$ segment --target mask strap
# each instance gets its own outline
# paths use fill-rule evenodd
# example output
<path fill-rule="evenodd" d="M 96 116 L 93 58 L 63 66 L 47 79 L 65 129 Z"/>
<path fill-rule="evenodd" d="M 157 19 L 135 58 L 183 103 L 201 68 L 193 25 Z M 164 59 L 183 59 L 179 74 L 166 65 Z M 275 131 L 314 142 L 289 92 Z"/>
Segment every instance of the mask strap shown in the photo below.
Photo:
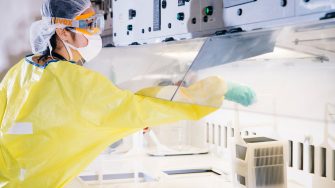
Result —
<path fill-rule="evenodd" d="M 81 58 L 78 62 L 80 65 L 80 66 L 84 66 L 85 61 Z"/>
<path fill-rule="evenodd" d="M 71 50 L 70 47 L 74 47 L 73 46 L 67 43 L 62 40 L 60 40 L 64 43 L 63 44 L 65 47 L 68 53 L 70 59 L 68 60 L 73 60 L 73 55 Z"/>
<path fill-rule="evenodd" d="M 73 55 L 71 49 L 72 47 L 72 49 L 77 50 L 78 48 L 73 46 L 73 45 L 70 44 L 65 42 L 62 40 L 63 43 L 67 51 L 70 58 L 70 59 L 69 61 L 73 60 Z M 79 65 L 83 66 L 85 62 L 85 60 L 81 58 L 77 63 L 79 63 Z"/>
<path fill-rule="evenodd" d="M 48 41 L 49 53 L 50 55 L 53 60 L 54 60 L 54 58 L 52 54 L 52 51 L 53 49 L 51 45 L 50 40 Z"/>

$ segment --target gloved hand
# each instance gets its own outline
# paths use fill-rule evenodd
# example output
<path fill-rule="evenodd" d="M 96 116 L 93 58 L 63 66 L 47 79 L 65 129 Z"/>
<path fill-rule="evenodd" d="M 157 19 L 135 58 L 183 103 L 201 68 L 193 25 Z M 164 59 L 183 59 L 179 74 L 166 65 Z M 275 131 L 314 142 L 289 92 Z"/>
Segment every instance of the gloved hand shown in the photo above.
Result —
<path fill-rule="evenodd" d="M 230 82 L 228 82 L 227 85 L 228 85 L 228 89 L 224 96 L 225 96 L 225 99 L 231 101 L 241 104 L 244 106 L 248 106 L 254 103 L 255 101 L 256 95 L 255 93 L 250 87 L 234 83 Z"/>

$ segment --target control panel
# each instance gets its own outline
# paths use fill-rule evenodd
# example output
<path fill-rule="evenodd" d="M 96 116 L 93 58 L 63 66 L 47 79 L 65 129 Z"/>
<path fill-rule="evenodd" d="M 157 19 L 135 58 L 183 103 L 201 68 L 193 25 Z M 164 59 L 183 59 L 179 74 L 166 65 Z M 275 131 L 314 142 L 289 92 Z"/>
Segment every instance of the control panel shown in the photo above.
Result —
<path fill-rule="evenodd" d="M 132 0 L 92 0 L 93 4 L 97 11 L 105 15 L 106 25 L 106 29 L 102 36 L 104 45 L 123 46 L 173 41 L 228 33 L 275 27 L 318 20 L 331 19 L 335 17 L 335 0 L 230 0 L 148 0 L 144 1 Z"/>
<path fill-rule="evenodd" d="M 113 33 L 113 38 L 115 45 L 122 46 L 132 44 L 140 44 L 185 39 L 210 35 L 223 28 L 222 10 L 223 2 L 219 0 L 153 0 L 147 1 L 125 0 L 113 0 L 113 12 L 114 16 L 113 23 L 114 28 Z"/>
<path fill-rule="evenodd" d="M 250 30 L 264 28 L 268 28 L 278 26 L 283 26 L 291 24 L 307 22 L 319 20 L 326 16 L 328 14 L 327 18 L 331 18 L 334 17 L 335 5 L 335 1 L 333 0 L 262 0 L 223 0 L 224 6 L 223 16 L 224 24 L 225 28 L 240 27 L 244 30 Z"/>

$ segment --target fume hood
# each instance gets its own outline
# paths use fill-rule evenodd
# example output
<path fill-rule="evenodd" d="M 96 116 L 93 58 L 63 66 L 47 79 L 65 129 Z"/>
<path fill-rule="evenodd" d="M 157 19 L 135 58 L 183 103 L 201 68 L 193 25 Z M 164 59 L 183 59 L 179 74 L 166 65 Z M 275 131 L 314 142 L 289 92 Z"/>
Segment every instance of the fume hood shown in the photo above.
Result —
<path fill-rule="evenodd" d="M 117 174 L 138 173 L 128 176 L 127 182 L 113 181 L 107 182 L 102 178 L 95 180 L 96 185 L 141 186 L 146 187 L 150 186 L 160 187 L 176 185 L 187 187 L 199 187 L 203 186 L 212 187 L 232 186 L 233 180 L 231 174 L 232 146 L 238 134 L 245 138 L 255 136 L 265 136 L 287 142 L 287 167 L 288 187 L 324 186 L 333 187 L 335 180 L 335 150 L 335 115 L 335 63 L 335 21 L 324 20 L 307 24 L 226 34 L 218 36 L 147 45 L 112 48 L 104 48 L 100 56 L 85 66 L 101 73 L 110 79 L 118 87 L 135 93 L 147 88 L 157 87 L 170 89 L 163 95 L 150 96 L 178 102 L 178 94 L 182 89 L 209 77 L 220 76 L 223 80 L 249 86 L 255 91 L 258 100 L 252 105 L 247 107 L 225 100 L 220 104 L 216 105 L 220 110 L 198 122 L 186 122 L 154 128 L 150 131 L 156 134 L 149 136 L 141 132 L 122 140 L 111 152 L 107 151 L 90 166 L 81 176 L 90 175 L 101 177 L 105 173 Z M 172 175 L 164 172 L 177 172 L 177 176 Z M 150 176 L 150 182 L 144 180 L 146 176 Z"/>

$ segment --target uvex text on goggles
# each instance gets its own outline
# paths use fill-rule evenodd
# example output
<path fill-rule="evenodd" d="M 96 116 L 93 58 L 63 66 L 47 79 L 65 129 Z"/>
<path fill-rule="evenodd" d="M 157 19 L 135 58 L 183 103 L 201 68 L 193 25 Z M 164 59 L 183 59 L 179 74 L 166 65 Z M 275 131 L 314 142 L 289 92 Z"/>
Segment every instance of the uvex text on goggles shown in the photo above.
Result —
<path fill-rule="evenodd" d="M 45 19 L 50 19 L 51 24 L 59 24 L 63 25 L 67 27 L 74 28 L 75 30 L 85 34 L 92 35 L 97 34 L 101 34 L 104 29 L 104 18 L 102 14 L 99 14 L 90 13 L 86 14 L 80 15 L 73 19 L 69 19 L 56 17 L 42 18 Z"/>

